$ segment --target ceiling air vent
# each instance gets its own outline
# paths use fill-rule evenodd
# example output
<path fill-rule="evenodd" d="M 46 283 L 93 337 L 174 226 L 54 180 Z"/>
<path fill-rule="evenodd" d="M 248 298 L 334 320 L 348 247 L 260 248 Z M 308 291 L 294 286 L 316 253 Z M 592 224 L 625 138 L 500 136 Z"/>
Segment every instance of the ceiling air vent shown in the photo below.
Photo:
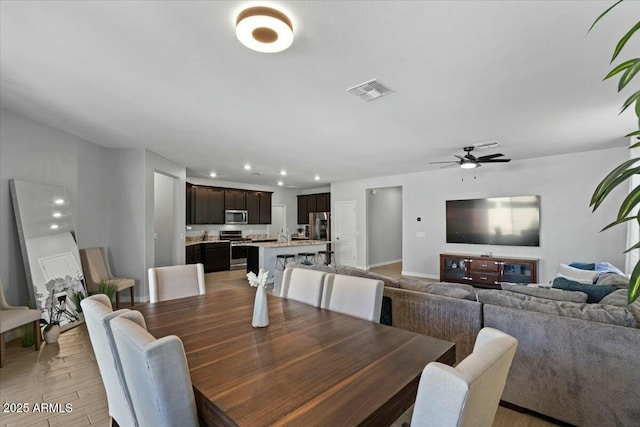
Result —
<path fill-rule="evenodd" d="M 347 93 L 348 92 L 358 97 L 363 100 L 368 102 L 389 94 L 394 93 L 395 91 L 381 83 L 378 79 L 373 79 L 371 80 L 347 89 Z"/>
<path fill-rule="evenodd" d="M 492 148 L 501 146 L 501 144 L 497 141 L 493 140 L 491 141 L 487 141 L 473 144 L 474 148 L 481 149 Z"/>

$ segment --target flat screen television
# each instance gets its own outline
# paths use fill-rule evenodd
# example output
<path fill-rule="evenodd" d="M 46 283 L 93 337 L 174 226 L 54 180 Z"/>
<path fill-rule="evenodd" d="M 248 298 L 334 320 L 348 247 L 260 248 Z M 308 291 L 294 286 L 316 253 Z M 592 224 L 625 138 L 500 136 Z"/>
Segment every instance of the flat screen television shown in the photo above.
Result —
<path fill-rule="evenodd" d="M 540 246 L 540 196 L 515 196 L 513 197 L 503 197 L 462 200 L 452 200 L 446 201 L 446 243 L 488 244 L 493 245 L 524 246 Z"/>

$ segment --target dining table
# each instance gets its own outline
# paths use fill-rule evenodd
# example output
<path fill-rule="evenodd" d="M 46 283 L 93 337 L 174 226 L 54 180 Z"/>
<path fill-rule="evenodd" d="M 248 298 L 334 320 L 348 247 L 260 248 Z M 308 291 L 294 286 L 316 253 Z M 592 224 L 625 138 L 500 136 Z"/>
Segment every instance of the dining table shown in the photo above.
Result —
<path fill-rule="evenodd" d="M 156 338 L 177 335 L 183 342 L 199 417 L 206 426 L 388 426 L 413 404 L 422 370 L 429 362 L 436 361 L 451 365 L 455 362 L 455 344 L 450 342 L 290 300 L 268 295 L 269 326 L 260 328 L 251 327 L 256 288 L 244 287 L 221 289 L 201 295 L 134 306 L 143 314 L 149 332 Z"/>

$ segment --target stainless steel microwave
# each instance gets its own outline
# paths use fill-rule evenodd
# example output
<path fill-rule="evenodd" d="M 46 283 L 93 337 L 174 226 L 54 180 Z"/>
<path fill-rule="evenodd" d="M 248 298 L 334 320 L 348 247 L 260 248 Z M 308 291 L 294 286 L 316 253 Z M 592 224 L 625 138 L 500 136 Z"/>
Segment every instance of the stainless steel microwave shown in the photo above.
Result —
<path fill-rule="evenodd" d="M 248 224 L 248 214 L 247 210 L 225 210 L 225 224 Z"/>

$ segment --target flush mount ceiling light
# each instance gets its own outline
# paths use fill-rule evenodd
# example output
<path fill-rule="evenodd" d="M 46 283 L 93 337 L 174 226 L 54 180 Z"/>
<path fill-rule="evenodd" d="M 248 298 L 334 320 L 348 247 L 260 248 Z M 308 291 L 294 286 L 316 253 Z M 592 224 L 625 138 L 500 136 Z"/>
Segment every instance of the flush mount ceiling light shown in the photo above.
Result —
<path fill-rule="evenodd" d="M 216 172 L 212 172 L 208 175 L 213 178 L 217 177 L 217 176 Z"/>
<path fill-rule="evenodd" d="M 283 13 L 275 9 L 267 7 L 251 7 L 240 12 L 237 17 L 236 22 L 236 35 L 240 42 L 247 47 L 258 52 L 269 53 L 273 53 L 282 51 L 288 48 L 293 42 L 293 27 L 289 18 Z"/>
<path fill-rule="evenodd" d="M 244 167 L 245 170 L 251 170 L 251 165 L 249 164 L 245 164 Z"/>

